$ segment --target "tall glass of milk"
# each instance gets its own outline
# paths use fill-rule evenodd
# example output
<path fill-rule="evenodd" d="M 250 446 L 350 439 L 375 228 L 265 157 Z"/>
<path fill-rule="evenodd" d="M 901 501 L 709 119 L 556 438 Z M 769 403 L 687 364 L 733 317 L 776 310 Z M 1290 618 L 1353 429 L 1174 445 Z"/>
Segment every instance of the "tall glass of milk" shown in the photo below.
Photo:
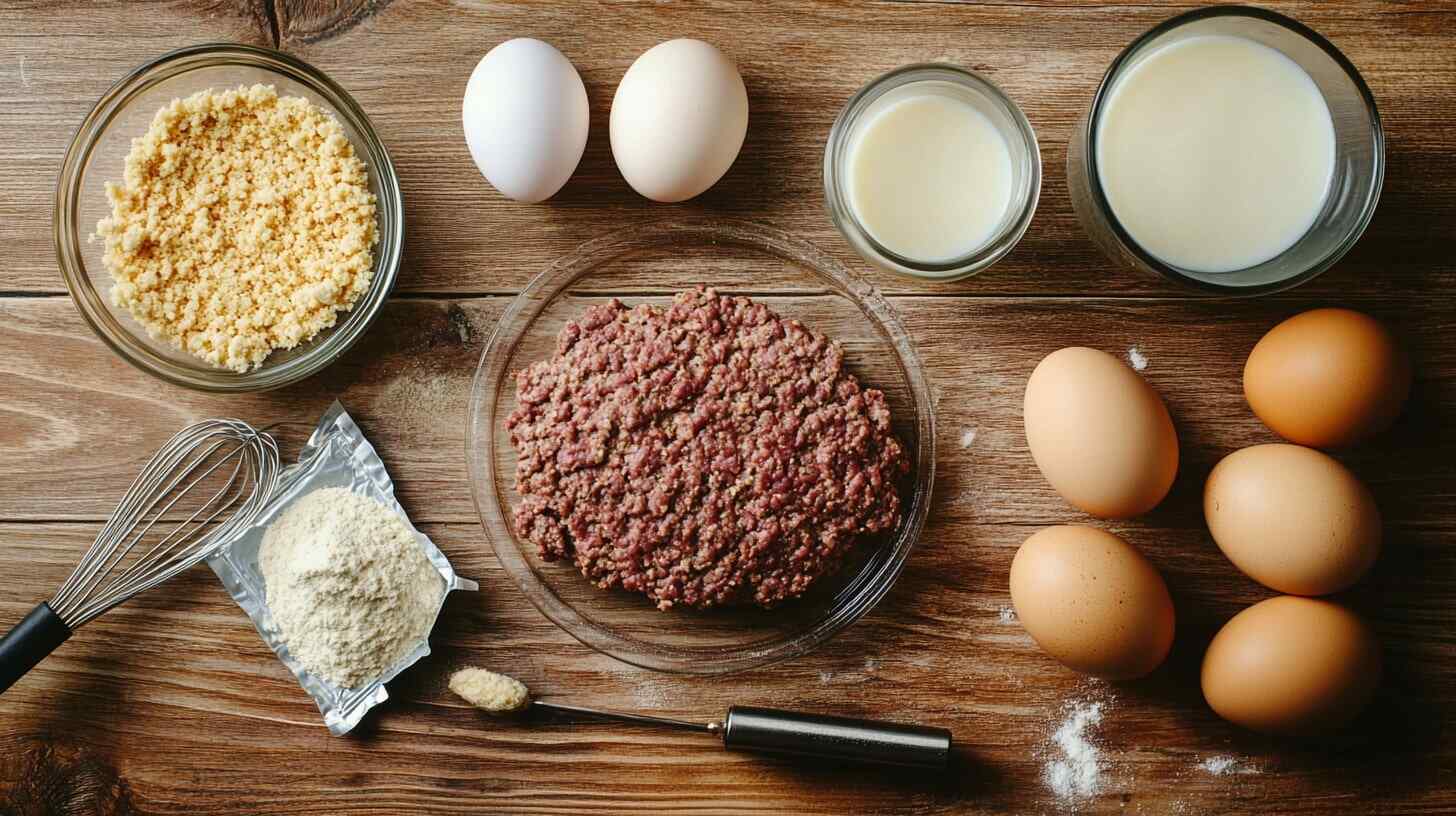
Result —
<path fill-rule="evenodd" d="M 1136 40 L 1113 62 L 1069 144 L 1067 170 L 1073 204 L 1084 227 L 1111 258 L 1203 289 L 1225 294 L 1256 295 L 1293 287 L 1324 272 L 1351 248 L 1371 220 L 1380 192 L 1384 168 L 1384 140 L 1374 98 L 1353 65 L 1323 37 L 1292 19 L 1260 9 L 1226 6 L 1198 10 L 1170 19 Z"/>
<path fill-rule="evenodd" d="M 1009 253 L 1030 225 L 1039 195 L 1042 168 L 1035 134 L 1020 108 L 989 81 L 951 65 L 921 64 L 896 69 L 869 83 L 851 98 L 832 127 L 825 152 L 824 174 L 826 203 L 832 220 L 860 255 L 886 269 L 921 278 L 953 281 L 979 272 Z"/>

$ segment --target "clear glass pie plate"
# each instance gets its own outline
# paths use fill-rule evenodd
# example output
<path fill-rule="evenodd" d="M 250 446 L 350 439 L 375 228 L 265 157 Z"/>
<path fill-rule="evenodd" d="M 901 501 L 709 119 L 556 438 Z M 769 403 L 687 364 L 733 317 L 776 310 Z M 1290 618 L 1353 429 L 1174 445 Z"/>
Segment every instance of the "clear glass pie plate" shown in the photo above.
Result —
<path fill-rule="evenodd" d="M 931 497 L 934 471 L 934 414 L 925 374 L 906 330 L 887 301 L 867 282 L 815 247 L 784 232 L 749 223 L 716 219 L 651 225 L 593 240 L 540 273 L 507 308 L 477 368 L 467 420 L 467 453 L 473 497 L 487 538 L 507 574 L 543 614 L 583 644 L 630 664 L 667 672 L 719 674 L 760 666 L 809 652 L 869 612 L 891 589 L 923 529 Z M 724 294 L 743 294 L 842 343 L 846 364 L 865 387 L 883 390 L 890 405 L 895 431 L 911 458 L 911 473 L 901 486 L 904 514 L 896 531 L 862 542 L 838 574 L 821 579 L 803 596 L 769 610 L 749 606 L 698 611 L 680 608 L 662 612 L 640 594 L 595 588 L 567 561 L 545 562 L 532 544 L 517 537 L 509 520 L 519 498 L 514 488 L 516 458 L 504 423 L 517 404 L 515 373 L 552 355 L 559 330 L 588 306 L 616 296 L 629 306 L 645 302 L 666 305 L 676 292 L 708 284 Z"/>

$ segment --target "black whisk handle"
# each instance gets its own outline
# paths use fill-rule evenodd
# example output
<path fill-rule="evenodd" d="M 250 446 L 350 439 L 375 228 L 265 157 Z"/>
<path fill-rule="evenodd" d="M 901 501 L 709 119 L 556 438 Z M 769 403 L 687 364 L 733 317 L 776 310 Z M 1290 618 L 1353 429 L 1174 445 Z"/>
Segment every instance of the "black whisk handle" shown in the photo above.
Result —
<path fill-rule="evenodd" d="M 725 747 L 734 750 L 797 755 L 837 761 L 896 766 L 935 771 L 945 771 L 951 759 L 952 734 L 943 728 L 862 720 L 743 706 L 732 706 L 720 727 Z"/>
<path fill-rule="evenodd" d="M 6 690 L 71 636 L 72 631 L 52 609 L 47 603 L 41 602 L 0 641 L 0 694 Z"/>

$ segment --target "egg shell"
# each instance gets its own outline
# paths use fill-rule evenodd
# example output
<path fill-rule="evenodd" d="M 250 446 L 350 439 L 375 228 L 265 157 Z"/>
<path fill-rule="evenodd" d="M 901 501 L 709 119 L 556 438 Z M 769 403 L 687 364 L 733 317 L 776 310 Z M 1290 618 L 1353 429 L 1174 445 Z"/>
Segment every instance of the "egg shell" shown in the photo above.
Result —
<path fill-rule="evenodd" d="M 1024 399 L 1024 425 L 1029 448 L 1040 471 L 1057 492 L 1075 507 L 1101 518 L 1127 518 L 1151 510 L 1166 496 L 1176 476 L 1179 456 L 1177 435 L 1165 405 L 1153 388 L 1120 359 L 1096 349 L 1073 347 L 1053 352 L 1039 363 L 1027 383 Z"/>
<path fill-rule="evenodd" d="M 1116 535 L 1094 528 L 1078 526 L 1061 526 L 1040 530 L 1020 546 L 1010 570 L 1010 592 L 1019 622 L 1046 652 L 1071 669 L 1109 679 L 1129 679 L 1147 675 L 1162 663 L 1171 648 L 1175 627 L 1174 607 L 1162 577 L 1142 554 Z"/>
<path fill-rule="evenodd" d="M 1358 443 L 1388 428 L 1399 415 L 1410 391 L 1412 375 L 1410 361 L 1390 332 L 1376 319 L 1349 309 L 1323 308 L 1296 315 L 1274 327 L 1254 346 L 1244 369 L 1244 391 L 1250 407 L 1269 428 L 1290 441 L 1314 447 L 1342 447 Z"/>
<path fill-rule="evenodd" d="M 550 198 L 562 188 L 580 162 L 586 144 L 589 120 L 588 102 L 584 84 L 569 60 L 551 45 L 536 39 L 518 38 L 498 44 L 479 61 L 467 84 L 462 103 L 462 121 L 468 148 L 480 172 L 501 194 L 518 201 L 533 203 Z"/>
<path fill-rule="evenodd" d="M 1217 634 L 1207 650 L 1202 667 L 1202 689 L 1207 702 L 1224 719 L 1254 731 L 1277 735 L 1308 735 L 1332 732 L 1352 721 L 1369 702 L 1379 684 L 1381 672 L 1380 647 L 1369 627 L 1357 616 L 1337 603 L 1316 599 L 1282 595 L 1256 604 L 1235 615 Z"/>
<path fill-rule="evenodd" d="M 748 100 L 745 86 L 734 62 L 711 44 L 691 39 L 677 39 L 658 44 L 641 55 L 625 73 L 614 95 L 610 118 L 610 141 L 616 164 L 627 182 L 641 195 L 659 202 L 677 202 L 695 197 L 715 184 L 733 164 L 745 139 L 748 120 Z"/>
<path fill-rule="evenodd" d="M 1211 472 L 1204 490 L 1204 516 L 1213 539 L 1229 560 L 1252 579 L 1280 592 L 1298 595 L 1322 595 L 1347 589 L 1365 575 L 1379 555 L 1382 536 L 1381 518 L 1371 491 L 1346 468 L 1327 454 L 1308 448 L 1286 444 L 1267 444 L 1242 449 L 1222 459 Z"/>

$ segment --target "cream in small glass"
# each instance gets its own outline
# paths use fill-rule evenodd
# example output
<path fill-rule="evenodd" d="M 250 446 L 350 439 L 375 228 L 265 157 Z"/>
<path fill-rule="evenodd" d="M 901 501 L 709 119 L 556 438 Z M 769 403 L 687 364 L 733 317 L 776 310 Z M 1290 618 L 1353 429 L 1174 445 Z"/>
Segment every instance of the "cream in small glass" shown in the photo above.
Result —
<path fill-rule="evenodd" d="M 898 255 L 929 262 L 946 262 L 972 253 L 988 242 L 1005 217 L 1011 201 L 1013 172 L 1010 150 L 1003 135 L 985 114 L 957 97 L 924 91 L 897 99 L 890 93 L 872 111 L 848 147 L 848 204 L 861 224 L 875 240 Z"/>
<path fill-rule="evenodd" d="M 1167 44 L 1140 57 L 1110 88 L 1096 133 L 1098 181 L 1111 209 L 1132 240 L 1164 263 L 1200 273 L 1224 273 L 1256 266 L 1284 253 L 1304 236 L 1318 217 L 1328 196 L 1335 163 L 1335 131 L 1328 105 L 1313 79 L 1296 62 L 1278 50 L 1244 37 L 1218 34 L 1192 37 Z"/>
<path fill-rule="evenodd" d="M 861 256 L 885 269 L 920 278 L 949 281 L 978 273 L 1009 253 L 1027 230 L 1040 194 L 1041 166 L 1035 135 L 1023 112 L 993 84 L 975 74 L 949 65 L 923 64 L 902 67 L 871 81 L 850 99 L 832 127 L 826 147 L 824 170 L 826 205 L 835 224 Z"/>

